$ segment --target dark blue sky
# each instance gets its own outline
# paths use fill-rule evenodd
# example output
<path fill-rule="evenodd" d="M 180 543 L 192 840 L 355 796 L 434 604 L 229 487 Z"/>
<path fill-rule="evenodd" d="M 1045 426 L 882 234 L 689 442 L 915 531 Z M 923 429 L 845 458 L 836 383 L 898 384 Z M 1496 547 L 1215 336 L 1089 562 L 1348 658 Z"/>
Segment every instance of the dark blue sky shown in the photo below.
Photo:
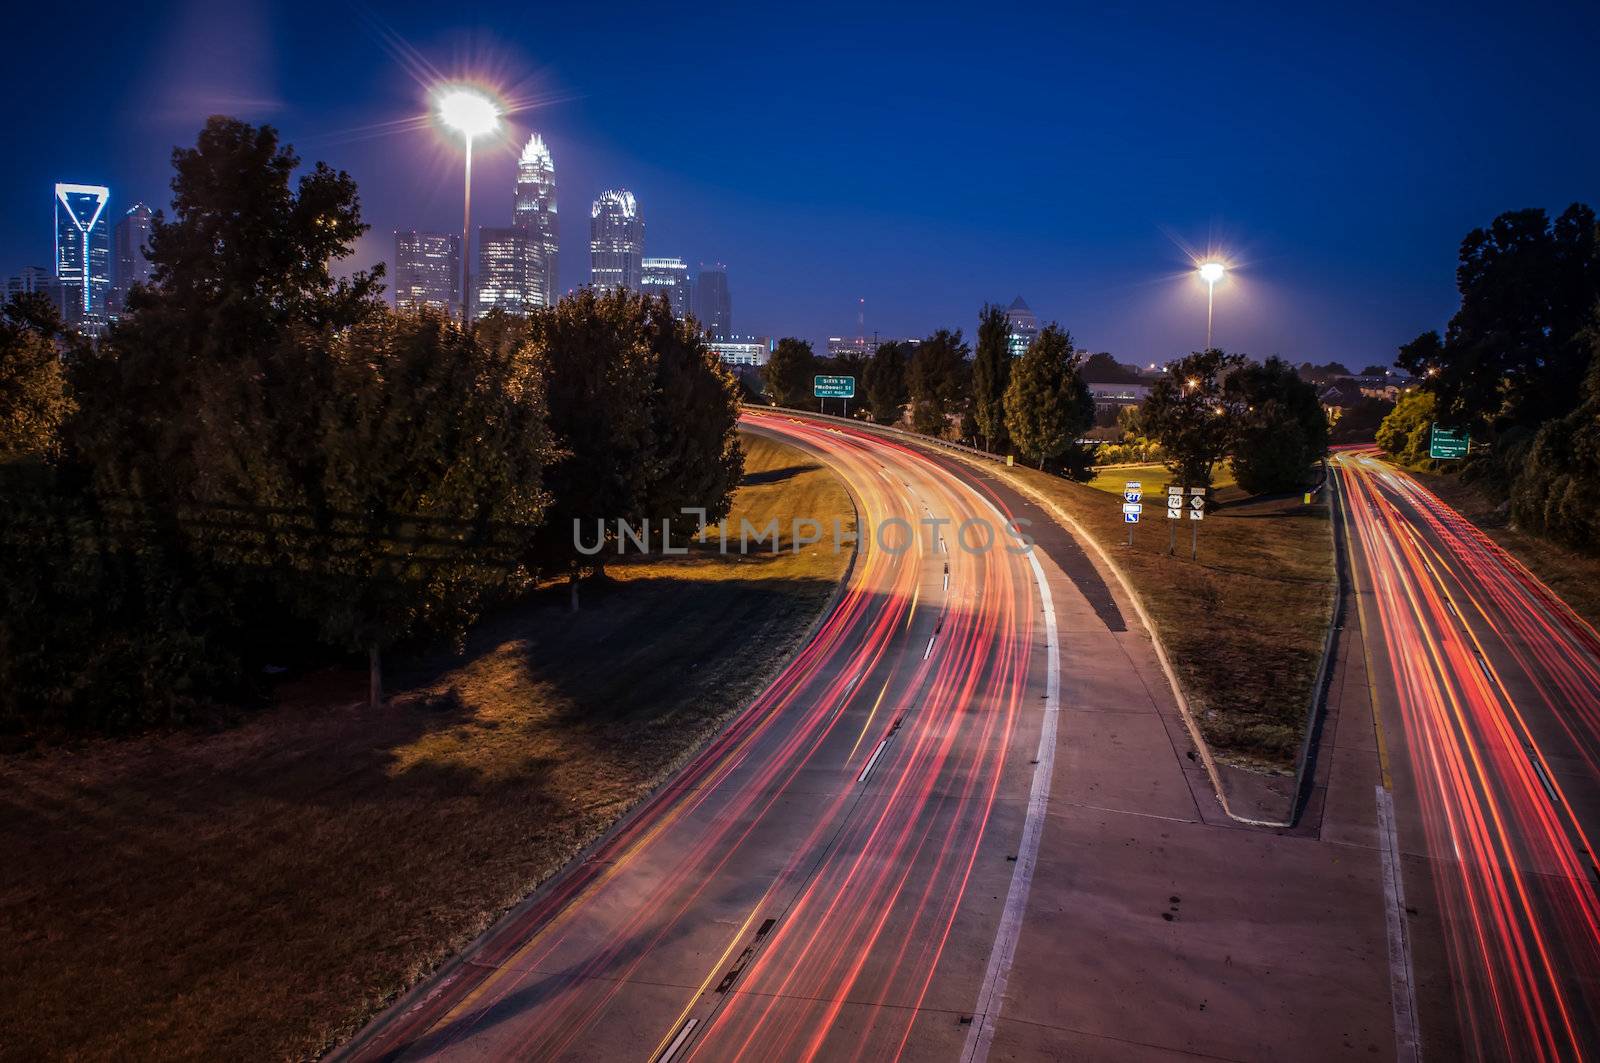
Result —
<path fill-rule="evenodd" d="M 728 263 L 737 331 L 812 337 L 855 333 L 856 299 L 865 297 L 868 331 L 918 335 L 943 325 L 971 330 L 980 303 L 1023 295 L 1042 317 L 1061 320 L 1084 346 L 1140 361 L 1163 359 L 1203 343 L 1204 289 L 1184 274 L 1187 248 L 1223 247 L 1241 268 L 1217 293 L 1217 343 L 1260 356 L 1375 362 L 1452 311 L 1454 252 L 1462 234 L 1504 209 L 1600 201 L 1600 4 L 1329 5 L 1149 4 L 1015 7 L 996 3 L 945 5 L 405 3 L 369 9 L 338 0 L 276 4 L 193 0 L 167 5 L 27 4 L 7 14 L 7 164 L 0 174 L 0 274 L 51 257 L 51 183 L 68 180 L 111 184 L 115 206 L 167 200 L 168 154 L 216 110 L 277 125 L 306 159 L 324 159 L 357 177 L 373 232 L 360 250 L 361 263 L 390 257 L 393 229 L 459 226 L 460 154 L 430 130 L 373 135 L 373 127 L 426 111 L 426 98 L 389 33 L 443 73 L 478 73 L 514 94 L 550 101 L 514 120 L 545 135 L 557 163 L 565 287 L 587 279 L 588 204 L 602 187 L 632 188 L 646 217 L 646 253 Z M 480 147 L 474 223 L 508 224 L 514 149 Z"/>

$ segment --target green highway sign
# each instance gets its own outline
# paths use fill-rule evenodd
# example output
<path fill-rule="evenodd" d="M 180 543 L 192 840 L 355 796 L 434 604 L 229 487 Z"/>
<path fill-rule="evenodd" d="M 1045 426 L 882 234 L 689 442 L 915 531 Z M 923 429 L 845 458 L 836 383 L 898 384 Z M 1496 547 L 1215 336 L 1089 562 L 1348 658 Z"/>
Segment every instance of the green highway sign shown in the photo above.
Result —
<path fill-rule="evenodd" d="M 1430 440 L 1430 459 L 1456 459 L 1464 457 L 1467 453 L 1470 445 L 1470 437 L 1465 430 L 1443 428 L 1436 424 L 1431 427 Z"/>
<path fill-rule="evenodd" d="M 814 396 L 818 398 L 839 398 L 846 399 L 855 397 L 855 378 L 851 376 L 840 376 L 818 375 L 814 377 Z"/>

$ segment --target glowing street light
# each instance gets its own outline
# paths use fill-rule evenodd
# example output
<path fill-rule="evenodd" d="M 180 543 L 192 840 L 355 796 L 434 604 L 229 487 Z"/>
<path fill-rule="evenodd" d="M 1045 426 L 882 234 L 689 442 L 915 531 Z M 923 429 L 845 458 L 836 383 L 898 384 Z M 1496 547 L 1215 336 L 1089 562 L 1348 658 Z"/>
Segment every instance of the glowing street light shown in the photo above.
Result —
<path fill-rule="evenodd" d="M 1212 334 L 1214 295 L 1215 284 L 1224 278 L 1227 271 L 1225 265 L 1221 261 L 1211 260 L 1200 264 L 1197 269 L 1200 278 L 1208 284 L 1208 305 L 1206 349 L 1210 350 L 1212 346 Z"/>
<path fill-rule="evenodd" d="M 470 294 L 470 220 L 472 149 L 474 138 L 494 132 L 498 126 L 500 110 L 497 104 L 485 94 L 466 87 L 450 87 L 440 91 L 436 96 L 437 114 L 442 124 L 462 135 L 465 148 L 464 216 L 461 250 L 462 268 L 462 323 L 469 320 Z"/>

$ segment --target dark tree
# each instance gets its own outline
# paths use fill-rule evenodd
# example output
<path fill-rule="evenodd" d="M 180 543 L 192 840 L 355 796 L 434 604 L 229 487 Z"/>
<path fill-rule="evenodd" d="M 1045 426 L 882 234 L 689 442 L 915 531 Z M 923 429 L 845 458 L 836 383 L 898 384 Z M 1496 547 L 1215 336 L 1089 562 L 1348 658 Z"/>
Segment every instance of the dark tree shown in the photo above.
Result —
<path fill-rule="evenodd" d="M 880 424 L 893 424 L 900 420 L 909 398 L 907 381 L 910 357 L 908 345 L 898 341 L 881 343 L 864 370 L 866 398 L 873 420 Z"/>
<path fill-rule="evenodd" d="M 1600 357 L 1592 359 L 1581 404 L 1569 414 L 1545 425 L 1537 434 L 1512 490 L 1512 515 L 1517 525 L 1589 554 L 1600 554 L 1600 508 L 1594 501 L 1600 497 Z"/>
<path fill-rule="evenodd" d="M 1073 478 L 1085 479 L 1089 462 L 1080 452 L 1076 442 L 1093 423 L 1094 405 L 1091 393 L 1079 374 L 1081 364 L 1079 352 L 1075 351 L 1070 334 L 1053 323 L 1040 332 L 1013 369 L 1004 401 L 1006 427 L 1018 451 L 1041 469 L 1070 455 L 1078 459 L 1065 462 Z"/>
<path fill-rule="evenodd" d="M 1110 353 L 1102 352 L 1087 356 L 1079 373 L 1087 383 L 1137 383 L 1143 380 L 1136 368 L 1118 363 Z"/>
<path fill-rule="evenodd" d="M 1461 301 L 1442 338 L 1429 332 L 1401 349 L 1399 364 L 1423 378 L 1423 386 L 1438 396 L 1438 416 L 1451 426 L 1499 431 L 1516 426 L 1533 426 L 1571 410 L 1577 402 L 1591 354 L 1585 331 L 1600 294 L 1600 247 L 1593 210 L 1575 203 L 1551 224 L 1542 208 L 1503 213 L 1486 229 L 1473 230 L 1462 242 L 1456 279 Z"/>
<path fill-rule="evenodd" d="M 1166 374 L 1154 384 L 1140 411 L 1140 421 L 1147 435 L 1160 444 L 1166 456 L 1164 463 L 1184 485 L 1211 486 L 1215 466 L 1227 453 L 1232 442 L 1235 423 L 1224 388 L 1225 377 L 1245 361 L 1241 356 L 1212 349 L 1192 354 L 1168 365 Z"/>
<path fill-rule="evenodd" d="M 75 409 L 55 340 L 61 328 L 47 300 L 35 295 L 18 294 L 0 310 L 0 463 L 20 458 L 49 459 L 60 453 L 60 426 Z"/>
<path fill-rule="evenodd" d="M 819 363 L 809 342 L 790 337 L 778 341 L 763 371 L 763 376 L 769 397 L 778 405 L 798 408 L 814 404 L 814 376 L 818 374 Z"/>
<path fill-rule="evenodd" d="M 1232 454 L 1234 476 L 1241 487 L 1254 494 L 1293 491 L 1305 483 L 1311 466 L 1326 455 L 1329 427 L 1314 385 L 1302 380 L 1294 367 L 1275 356 L 1262 364 L 1245 364 L 1226 378 L 1223 389 L 1236 420 Z"/>
<path fill-rule="evenodd" d="M 943 437 L 950 433 L 950 419 L 961 415 L 966 410 L 970 377 L 969 348 L 962 338 L 961 330 L 939 330 L 918 345 L 912 356 L 908 377 L 913 429 L 924 434 Z"/>
<path fill-rule="evenodd" d="M 984 449 L 993 452 L 1005 451 L 1008 443 L 1005 420 L 1005 398 L 1012 370 L 1012 358 L 1009 351 L 1009 322 L 1004 309 L 987 303 L 981 310 L 972 370 L 972 413 L 978 435 L 982 437 Z"/>

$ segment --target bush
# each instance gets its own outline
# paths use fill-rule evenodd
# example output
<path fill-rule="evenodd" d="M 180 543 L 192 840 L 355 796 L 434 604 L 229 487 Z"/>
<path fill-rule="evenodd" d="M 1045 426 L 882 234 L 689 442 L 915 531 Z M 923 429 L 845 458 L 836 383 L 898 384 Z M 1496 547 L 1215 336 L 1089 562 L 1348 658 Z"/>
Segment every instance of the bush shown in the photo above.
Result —
<path fill-rule="evenodd" d="M 1429 465 L 1429 437 L 1435 414 L 1435 399 L 1432 393 L 1419 390 L 1412 390 L 1403 394 L 1392 411 L 1385 417 L 1374 435 L 1379 447 L 1403 464 L 1418 467 Z"/>
<path fill-rule="evenodd" d="M 1589 369 L 1583 404 L 1567 415 L 1540 428 L 1513 484 L 1511 495 L 1512 516 L 1519 526 L 1585 553 L 1600 553 L 1600 509 L 1594 501 L 1600 496 L 1600 357 L 1596 358 Z"/>

